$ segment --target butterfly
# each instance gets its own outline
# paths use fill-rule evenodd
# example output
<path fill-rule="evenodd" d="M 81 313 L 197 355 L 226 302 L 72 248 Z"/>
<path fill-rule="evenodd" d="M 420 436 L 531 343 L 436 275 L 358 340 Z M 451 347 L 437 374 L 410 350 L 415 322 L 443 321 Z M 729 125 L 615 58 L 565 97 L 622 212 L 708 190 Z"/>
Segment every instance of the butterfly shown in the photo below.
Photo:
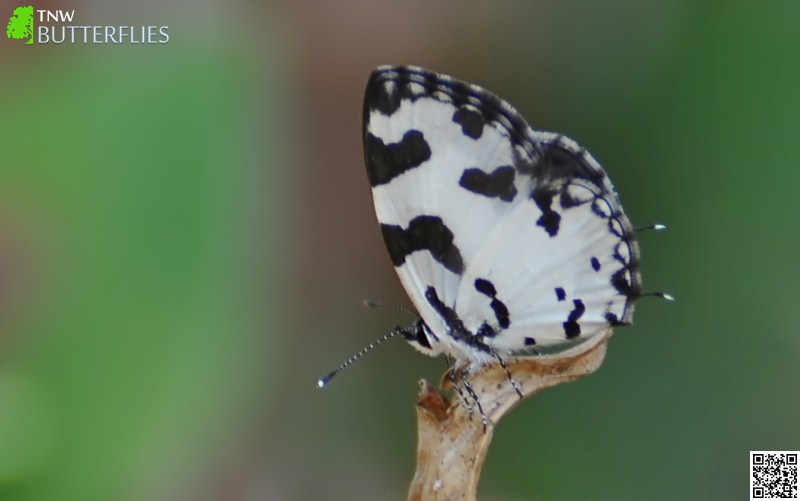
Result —
<path fill-rule="evenodd" d="M 510 104 L 481 87 L 413 66 L 382 66 L 373 71 L 367 83 L 363 109 L 363 137 L 366 168 L 382 237 L 401 281 L 420 317 L 412 326 L 399 327 L 347 360 L 343 365 L 317 382 L 320 387 L 378 343 L 400 334 L 418 351 L 431 356 L 446 355 L 455 367 L 475 368 L 521 354 L 531 356 L 598 336 L 610 328 L 632 323 L 635 300 L 643 295 L 639 267 L 640 254 L 634 230 L 605 171 L 584 148 L 564 135 L 533 129 Z"/>

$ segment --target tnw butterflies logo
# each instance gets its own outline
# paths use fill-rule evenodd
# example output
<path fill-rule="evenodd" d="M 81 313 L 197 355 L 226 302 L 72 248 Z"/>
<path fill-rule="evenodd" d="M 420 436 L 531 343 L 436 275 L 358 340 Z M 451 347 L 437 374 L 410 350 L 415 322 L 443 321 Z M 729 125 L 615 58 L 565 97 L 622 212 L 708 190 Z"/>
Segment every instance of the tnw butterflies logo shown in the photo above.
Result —
<path fill-rule="evenodd" d="M 20 40 L 27 39 L 26 44 L 34 44 L 34 7 L 30 5 L 17 7 L 10 18 L 7 27 L 6 31 L 8 39 Z"/>
<path fill-rule="evenodd" d="M 22 41 L 27 45 L 124 45 L 162 45 L 168 43 L 170 38 L 167 25 L 135 25 L 124 22 L 97 23 L 94 19 L 91 11 L 76 14 L 76 10 L 59 10 L 35 9 L 32 5 L 16 7 L 8 22 L 6 31 L 8 39 Z"/>

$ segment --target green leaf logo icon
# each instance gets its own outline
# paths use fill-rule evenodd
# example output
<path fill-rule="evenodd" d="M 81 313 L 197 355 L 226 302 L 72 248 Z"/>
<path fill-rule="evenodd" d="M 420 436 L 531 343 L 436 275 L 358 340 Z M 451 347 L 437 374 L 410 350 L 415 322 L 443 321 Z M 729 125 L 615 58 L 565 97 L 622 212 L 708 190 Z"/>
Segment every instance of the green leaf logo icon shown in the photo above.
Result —
<path fill-rule="evenodd" d="M 18 7 L 14 10 L 13 14 L 9 20 L 7 27 L 7 34 L 8 38 L 17 40 L 28 39 L 27 44 L 34 44 L 34 38 L 33 6 L 26 6 L 22 7 Z"/>

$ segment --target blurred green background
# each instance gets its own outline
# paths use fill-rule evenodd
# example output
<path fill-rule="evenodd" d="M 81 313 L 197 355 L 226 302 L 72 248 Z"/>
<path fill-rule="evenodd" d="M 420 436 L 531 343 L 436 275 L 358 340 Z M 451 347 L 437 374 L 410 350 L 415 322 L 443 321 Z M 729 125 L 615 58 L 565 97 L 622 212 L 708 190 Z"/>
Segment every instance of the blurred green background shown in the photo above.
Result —
<path fill-rule="evenodd" d="M 402 499 L 414 469 L 416 379 L 438 380 L 445 362 L 425 359 L 400 342 L 382 348 L 338 378 L 324 393 L 315 389 L 315 379 L 404 317 L 361 307 L 362 298 L 408 305 L 379 237 L 361 154 L 360 121 L 363 86 L 371 69 L 381 63 L 416 64 L 482 84 L 511 101 L 535 127 L 567 133 L 588 148 L 607 169 L 634 224 L 665 222 L 669 232 L 640 235 L 645 288 L 673 291 L 678 302 L 640 301 L 635 326 L 617 331 L 601 371 L 578 382 L 546 391 L 521 405 L 499 427 L 479 487 L 481 499 L 747 499 L 749 450 L 800 450 L 800 336 L 792 322 L 800 296 L 800 154 L 800 2 L 521 1 L 145 2 L 74 2 L 39 2 L 35 8 L 75 9 L 78 24 L 169 25 L 170 42 L 159 46 L 28 46 L 0 37 L 0 500 L 195 500 Z M 0 2 L 3 25 L 18 3 Z"/>

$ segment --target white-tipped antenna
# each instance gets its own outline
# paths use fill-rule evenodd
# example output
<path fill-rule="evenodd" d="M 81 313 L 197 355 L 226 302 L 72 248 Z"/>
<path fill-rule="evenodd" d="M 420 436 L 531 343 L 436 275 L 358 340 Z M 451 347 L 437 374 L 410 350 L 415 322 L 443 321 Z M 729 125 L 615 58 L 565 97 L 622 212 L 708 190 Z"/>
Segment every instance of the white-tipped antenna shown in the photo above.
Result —
<path fill-rule="evenodd" d="M 634 229 L 635 232 L 650 231 L 663 231 L 667 229 L 666 225 L 658 223 L 653 224 L 648 226 L 640 227 Z"/>
<path fill-rule="evenodd" d="M 317 383 L 318 388 L 322 389 L 329 383 L 331 379 L 344 369 L 362 357 L 367 353 L 377 346 L 406 331 L 400 327 L 395 327 L 394 329 L 380 338 L 372 342 L 342 363 L 339 367 L 318 380 Z"/>
<path fill-rule="evenodd" d="M 389 308 L 394 310 L 400 312 L 407 314 L 415 318 L 419 317 L 412 311 L 408 309 L 401 306 L 395 305 L 389 305 L 368 299 L 364 299 L 363 302 L 364 306 L 371 308 Z"/>

